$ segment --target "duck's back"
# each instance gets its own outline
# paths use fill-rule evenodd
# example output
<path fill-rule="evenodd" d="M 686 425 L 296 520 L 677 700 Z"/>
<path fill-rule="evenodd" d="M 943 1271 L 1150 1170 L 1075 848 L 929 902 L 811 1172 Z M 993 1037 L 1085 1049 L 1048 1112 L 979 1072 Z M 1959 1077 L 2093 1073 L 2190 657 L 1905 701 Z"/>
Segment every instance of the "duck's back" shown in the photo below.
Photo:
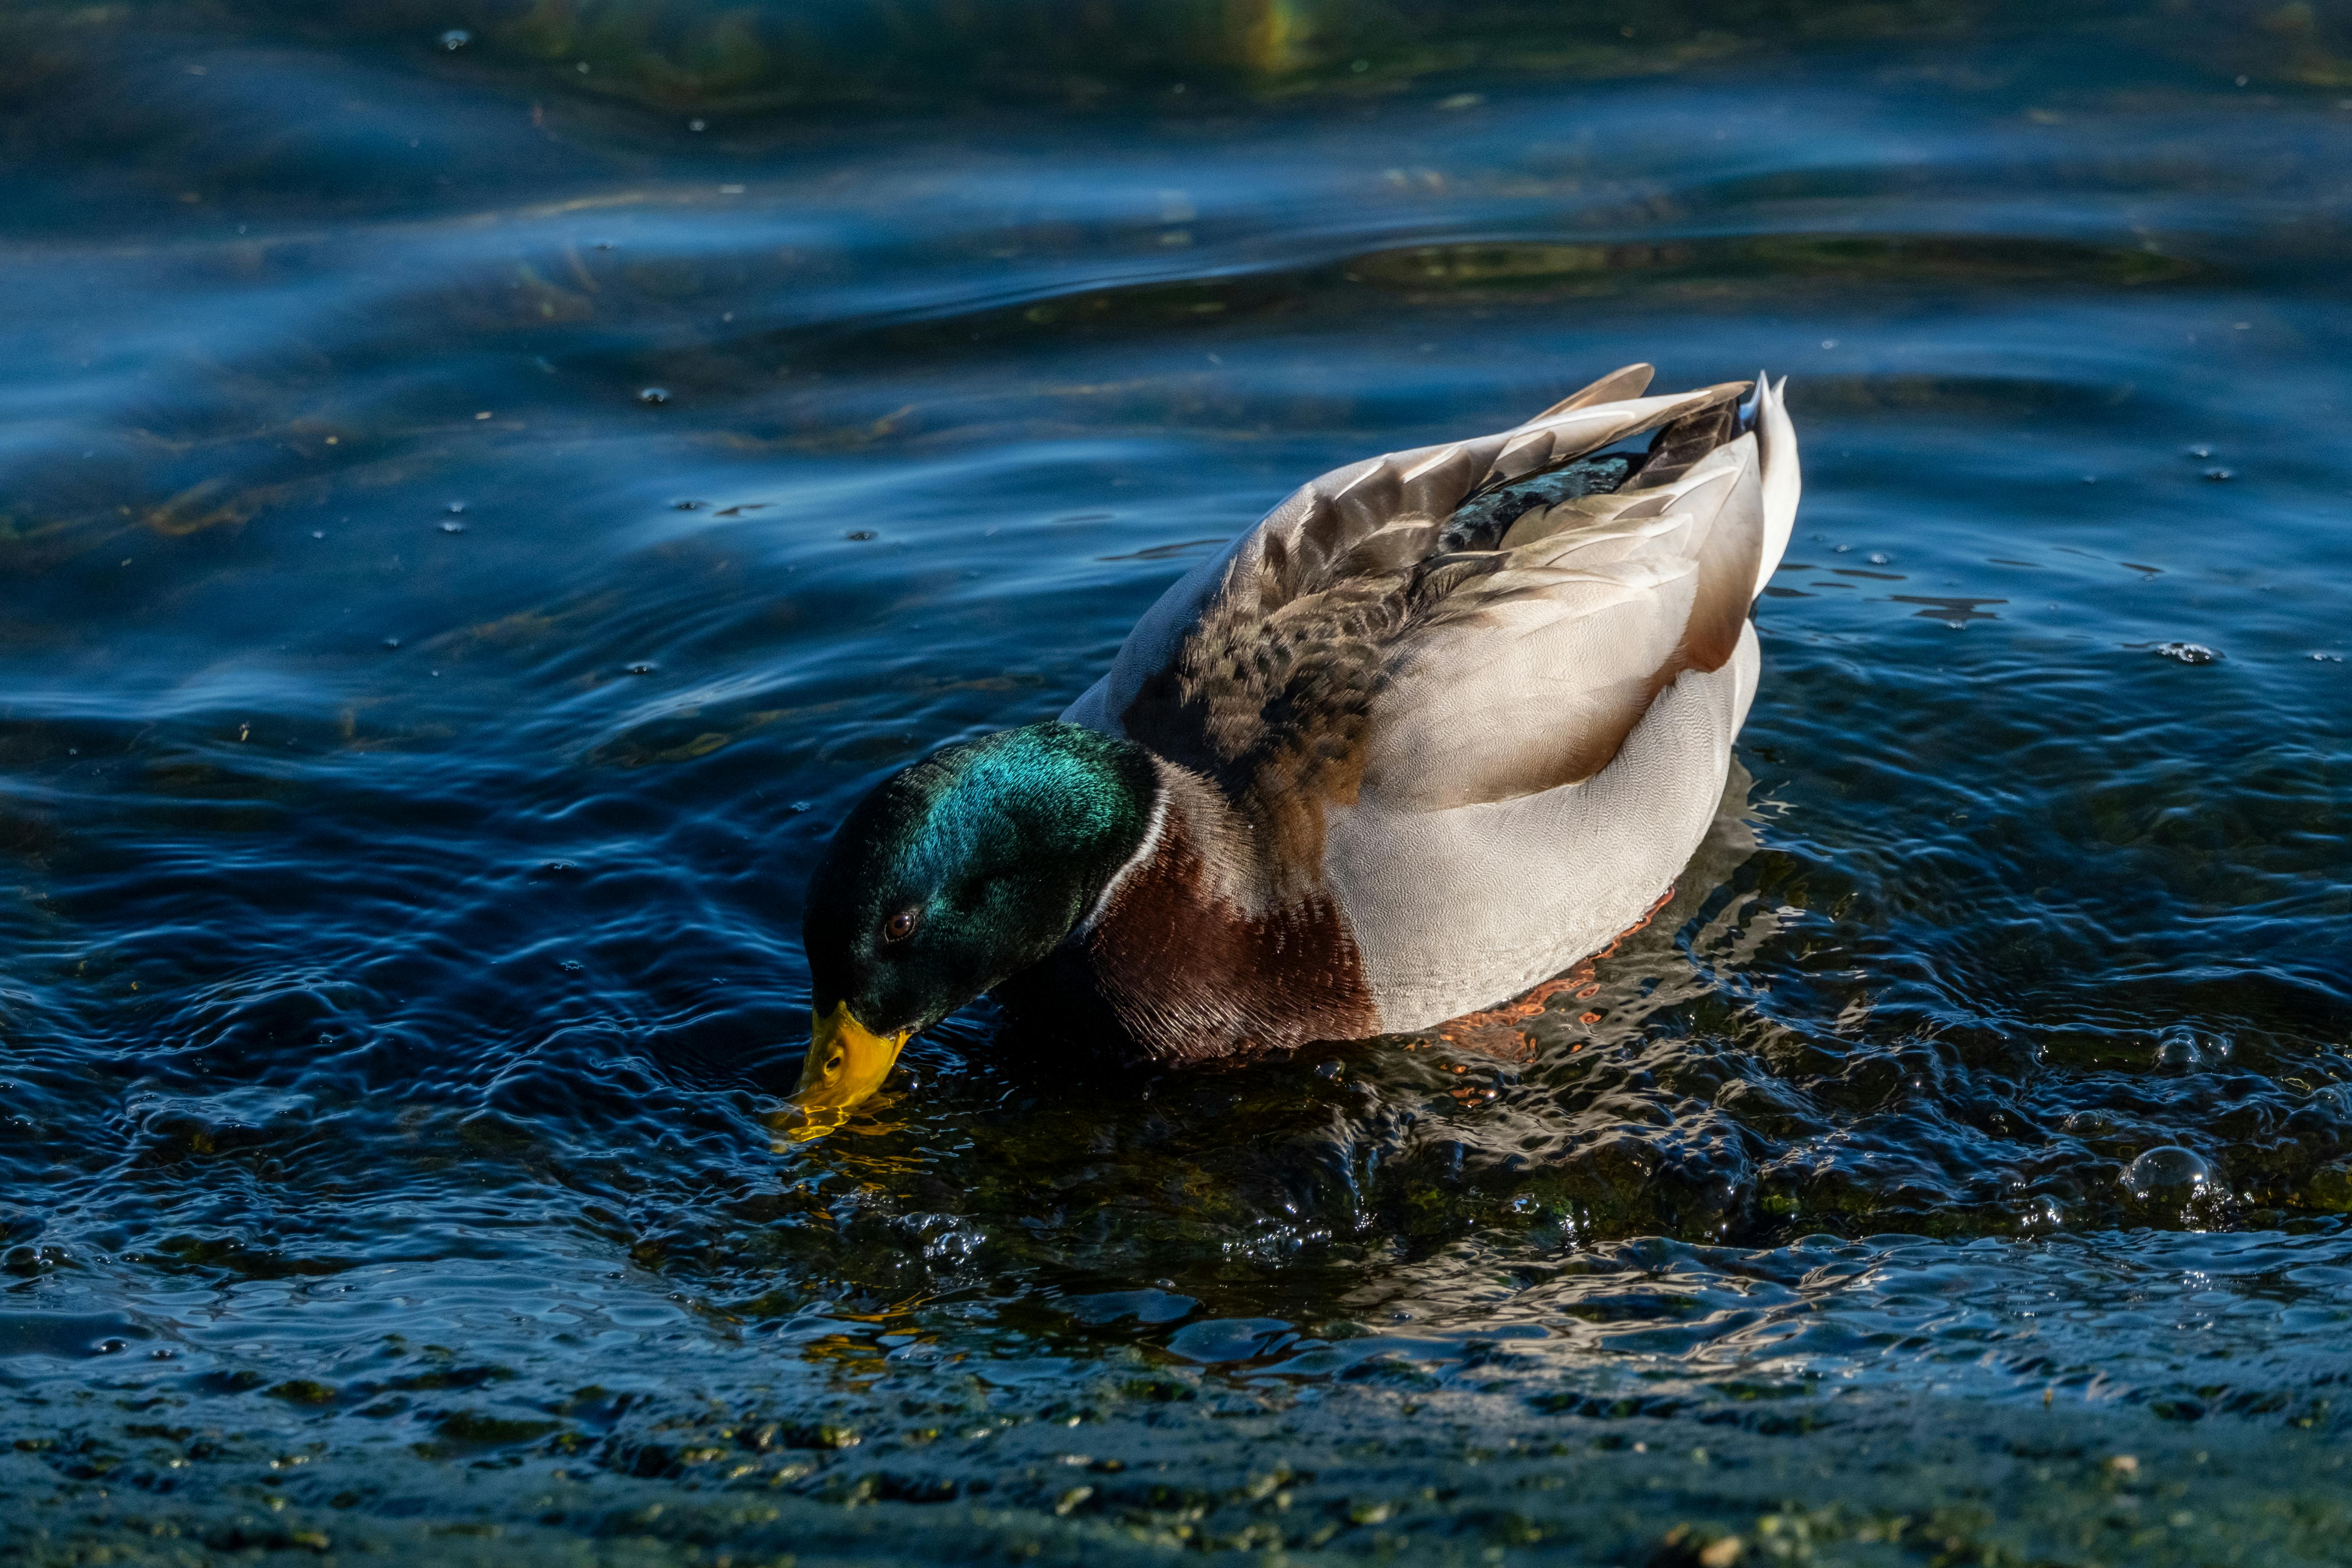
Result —
<path fill-rule="evenodd" d="M 1302 488 L 1233 545 L 1171 588 L 1137 626 L 1108 671 L 1064 717 L 1133 739 L 1207 782 L 1245 827 L 1248 864 L 1227 868 L 1227 882 L 1266 905 L 1330 896 L 1341 910 L 1382 1028 L 1416 1028 L 1496 1001 L 1562 969 L 1634 921 L 1678 872 L 1711 820 L 1758 673 L 1748 608 L 1787 543 L 1799 490 L 1794 437 L 1773 386 L 1736 383 L 1674 397 L 1641 397 L 1649 367 L 1633 366 L 1509 431 L 1351 464 Z M 1626 444 L 1654 429 L 1645 451 Z"/>

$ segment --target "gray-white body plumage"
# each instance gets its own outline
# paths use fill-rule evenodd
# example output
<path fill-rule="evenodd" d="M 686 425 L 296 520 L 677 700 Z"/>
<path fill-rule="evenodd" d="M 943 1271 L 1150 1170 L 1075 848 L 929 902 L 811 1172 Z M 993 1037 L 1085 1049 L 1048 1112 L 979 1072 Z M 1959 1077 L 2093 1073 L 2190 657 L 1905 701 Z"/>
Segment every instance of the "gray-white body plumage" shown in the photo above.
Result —
<path fill-rule="evenodd" d="M 1355 1013 L 1332 1012 L 1330 1033 L 1417 1029 L 1499 1001 L 1567 968 L 1636 921 L 1672 883 L 1710 824 L 1760 670 L 1750 607 L 1787 546 L 1801 491 L 1796 439 L 1777 388 L 1767 382 L 1643 397 L 1649 367 L 1633 365 L 1510 430 L 1355 462 L 1302 487 L 1255 526 L 1171 587 L 1137 625 L 1105 676 L 1067 709 L 1065 720 L 1142 743 L 1159 759 L 1167 793 L 1138 865 L 1163 853 L 1163 836 L 1185 833 L 1208 899 L 1257 921 L 1279 948 L 1283 910 L 1330 904 L 1361 976 Z M 1593 457 L 1653 428 L 1661 434 L 1641 456 Z M 1116 881 L 1097 911 L 1120 908 Z"/>

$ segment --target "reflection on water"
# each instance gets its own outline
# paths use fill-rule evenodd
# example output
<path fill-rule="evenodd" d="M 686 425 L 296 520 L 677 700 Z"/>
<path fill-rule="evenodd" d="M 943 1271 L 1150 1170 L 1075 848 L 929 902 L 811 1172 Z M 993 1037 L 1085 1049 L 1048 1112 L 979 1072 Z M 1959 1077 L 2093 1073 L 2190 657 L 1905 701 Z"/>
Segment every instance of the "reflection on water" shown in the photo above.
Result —
<path fill-rule="evenodd" d="M 1021 1416 L 1499 1390 L 1543 1420 L 1717 1421 L 1761 1434 L 1796 1411 L 1932 1392 L 2332 1429 L 2352 1210 L 2345 412 L 2352 404 L 2338 288 L 2352 127 L 2319 21 L 2213 30 L 2269 72 L 2245 85 L 2119 28 L 2097 79 L 2073 34 L 1939 42 L 1684 51 L 1621 78 L 1474 71 L 1411 38 L 1269 100 L 1205 79 L 1198 105 L 680 127 L 520 65 L 522 21 L 450 11 L 385 46 L 226 26 L 54 18 L 9 121 L 0 425 L 0 1381 L 20 1405 L 11 1488 L 239 1478 L 288 1445 L 365 1472 L 377 1455 L 798 1489 L 913 1487 L 915 1434 Z M 1495 426 L 1637 357 L 1679 385 L 1786 371 L 1808 455 L 1806 512 L 1759 619 L 1768 667 L 1725 815 L 1670 905 L 1497 1053 L 1432 1035 L 1138 1081 L 1082 1063 L 1018 1066 L 978 1008 L 911 1047 L 895 1089 L 833 1141 L 777 1148 L 768 1124 L 806 1035 L 799 889 L 832 825 L 877 773 L 948 740 L 1058 712 L 1161 587 L 1302 479 L 1357 456 Z"/>

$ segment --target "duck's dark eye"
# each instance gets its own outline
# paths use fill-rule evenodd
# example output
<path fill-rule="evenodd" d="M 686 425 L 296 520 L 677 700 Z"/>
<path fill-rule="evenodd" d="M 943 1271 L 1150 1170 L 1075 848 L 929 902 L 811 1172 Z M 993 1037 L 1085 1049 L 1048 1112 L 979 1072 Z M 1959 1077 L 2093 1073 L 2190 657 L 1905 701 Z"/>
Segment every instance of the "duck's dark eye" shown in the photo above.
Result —
<path fill-rule="evenodd" d="M 920 913 L 919 909 L 909 908 L 894 912 L 885 921 L 882 930 L 882 939 L 887 943 L 895 944 L 905 941 L 913 933 L 919 922 Z"/>

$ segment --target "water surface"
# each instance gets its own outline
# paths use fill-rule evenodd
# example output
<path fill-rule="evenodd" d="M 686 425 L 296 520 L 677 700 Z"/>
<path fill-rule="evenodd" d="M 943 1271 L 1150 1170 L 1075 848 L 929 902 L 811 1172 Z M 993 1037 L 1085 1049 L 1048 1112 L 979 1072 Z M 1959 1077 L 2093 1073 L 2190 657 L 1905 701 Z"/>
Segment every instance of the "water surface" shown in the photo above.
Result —
<path fill-rule="evenodd" d="M 1163 1544 L 1645 1555 L 1677 1518 L 1785 1545 L 1808 1505 L 1820 1551 L 1871 1562 L 1951 1488 L 2011 1496 L 1950 1539 L 2063 1561 L 2340 1551 L 2300 1488 L 2327 1474 L 2352 1312 L 2351 468 L 2343 268 L 2352 216 L 2352 105 L 2273 28 L 2269 78 L 2096 31 L 1800 44 L 1618 73 L 1378 71 L 1364 90 L 1208 91 L 684 121 L 473 49 L 99 16 L 54 31 L 10 123 L 0 248 L 0 1379 L 12 1407 L 0 1480 L 53 1545 L 202 1508 L 221 1552 L 445 1517 L 659 1534 L 646 1509 L 754 1493 L 919 1555 L 921 1504 L 1013 1508 L 983 1528 L 1091 1558 Z M 1306 478 L 1365 454 L 1498 427 L 1636 358 L 1674 386 L 1786 373 L 1808 486 L 1794 543 L 1758 616 L 1766 669 L 1721 820 L 1669 906 L 1498 1053 L 1426 1035 L 1159 1079 L 1014 1066 L 981 1005 L 911 1047 L 894 1091 L 829 1142 L 778 1147 L 769 1124 L 806 1037 L 800 889 L 832 826 L 876 777 L 942 742 L 1057 713 L 1161 588 Z M 1508 1449 L 1549 1502 L 1475 1503 L 1459 1466 Z M 1869 1454 L 1981 1430 L 1985 1443 L 1892 1479 Z M 2239 1471 L 2166 1503 L 2159 1461 Z M 703 1543 L 761 1522 L 709 1514 Z"/>

